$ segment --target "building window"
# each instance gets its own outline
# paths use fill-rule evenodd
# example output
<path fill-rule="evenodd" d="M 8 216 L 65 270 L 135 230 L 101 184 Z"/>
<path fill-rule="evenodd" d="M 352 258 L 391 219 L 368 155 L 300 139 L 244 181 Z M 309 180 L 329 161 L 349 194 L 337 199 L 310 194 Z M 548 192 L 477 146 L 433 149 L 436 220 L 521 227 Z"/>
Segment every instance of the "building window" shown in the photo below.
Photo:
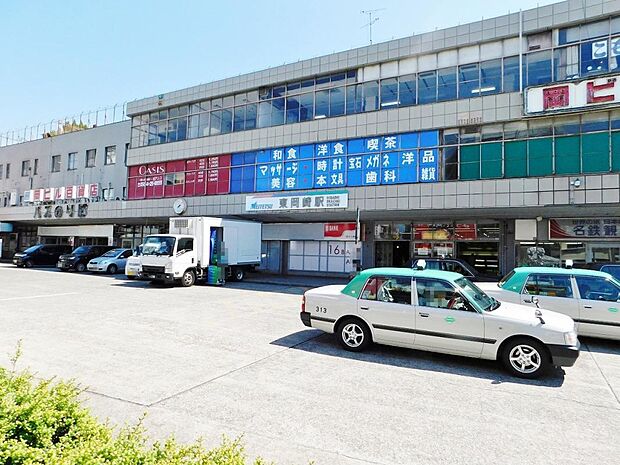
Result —
<path fill-rule="evenodd" d="M 479 66 L 476 62 L 476 64 L 463 65 L 459 67 L 459 98 L 470 98 L 479 96 L 480 92 L 480 79 Z"/>
<path fill-rule="evenodd" d="M 86 162 L 85 166 L 88 168 L 89 167 L 95 167 L 96 165 L 96 149 L 90 149 L 86 151 Z"/>
<path fill-rule="evenodd" d="M 449 68 L 441 69 L 437 71 L 438 76 L 437 101 L 442 101 L 453 100 L 457 98 L 457 92 L 456 67 L 451 67 Z"/>
<path fill-rule="evenodd" d="M 116 164 L 116 146 L 107 146 L 109 147 L 105 147 L 105 165 L 112 165 Z"/>
<path fill-rule="evenodd" d="M 418 103 L 421 104 L 432 103 L 436 101 L 437 93 L 437 86 L 436 71 L 432 71 L 430 72 L 420 73 L 418 79 Z"/>
<path fill-rule="evenodd" d="M 9 179 L 10 177 L 10 163 L 8 163 L 6 164 L 5 179 Z"/>
<path fill-rule="evenodd" d="M 61 161 L 61 155 L 54 155 L 56 156 L 52 156 L 51 165 L 51 172 L 58 172 L 60 171 Z"/>
<path fill-rule="evenodd" d="M 512 57 L 504 58 L 503 63 L 503 91 L 506 92 L 520 91 L 519 57 L 517 56 Z"/>
<path fill-rule="evenodd" d="M 76 168 L 76 166 L 77 152 L 68 153 L 67 170 L 75 170 Z"/>
<path fill-rule="evenodd" d="M 3 167 L 4 167 L 1 163 L 0 166 L 0 179 L 2 179 L 3 175 Z"/>
<path fill-rule="evenodd" d="M 39 159 L 34 159 L 34 163 L 33 174 L 36 175 L 38 174 L 38 171 Z"/>
<path fill-rule="evenodd" d="M 25 160 L 23 161 L 22 162 L 21 171 L 21 175 L 22 177 L 26 177 L 29 176 L 31 171 L 30 160 Z"/>

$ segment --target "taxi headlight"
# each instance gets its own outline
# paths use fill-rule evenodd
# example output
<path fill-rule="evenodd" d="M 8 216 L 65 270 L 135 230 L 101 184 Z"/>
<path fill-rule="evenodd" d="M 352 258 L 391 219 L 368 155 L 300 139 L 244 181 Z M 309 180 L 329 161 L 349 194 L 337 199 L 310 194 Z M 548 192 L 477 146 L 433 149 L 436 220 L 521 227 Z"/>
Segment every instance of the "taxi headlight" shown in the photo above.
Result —
<path fill-rule="evenodd" d="M 575 331 L 570 331 L 572 332 L 568 332 L 564 333 L 565 344 L 571 346 L 576 346 L 577 344 L 577 339 L 578 341 L 577 335 Z"/>

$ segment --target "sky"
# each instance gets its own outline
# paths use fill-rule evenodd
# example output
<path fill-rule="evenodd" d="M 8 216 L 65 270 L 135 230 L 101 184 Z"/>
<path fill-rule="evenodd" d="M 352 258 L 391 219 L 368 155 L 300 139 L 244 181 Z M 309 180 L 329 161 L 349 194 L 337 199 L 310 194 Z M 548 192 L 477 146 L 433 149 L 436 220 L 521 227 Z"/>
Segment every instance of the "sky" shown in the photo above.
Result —
<path fill-rule="evenodd" d="M 548 4 L 553 2 L 522 0 L 491 1 L 487 0 L 454 0 L 427 2 L 415 0 L 291 0 L 287 1 L 245 0 L 214 1 L 210 0 L 66 0 L 59 2 L 40 0 L 1 0 L 0 36 L 3 46 L 0 61 L 0 133 L 78 114 L 83 112 L 287 63 L 357 47 L 368 44 L 368 18 L 359 11 L 378 9 L 372 31 L 374 43 L 421 33 Z"/>

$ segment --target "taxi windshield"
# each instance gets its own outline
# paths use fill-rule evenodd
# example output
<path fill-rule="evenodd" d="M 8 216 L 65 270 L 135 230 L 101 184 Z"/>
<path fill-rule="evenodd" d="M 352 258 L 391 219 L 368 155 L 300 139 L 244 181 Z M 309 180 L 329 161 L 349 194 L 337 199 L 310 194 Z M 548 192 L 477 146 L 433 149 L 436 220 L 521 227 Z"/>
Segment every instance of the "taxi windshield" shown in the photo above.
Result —
<path fill-rule="evenodd" d="M 453 281 L 473 306 L 474 305 L 479 311 L 486 312 L 494 310 L 500 306 L 499 302 L 486 294 L 470 281 L 466 278 L 459 278 Z"/>

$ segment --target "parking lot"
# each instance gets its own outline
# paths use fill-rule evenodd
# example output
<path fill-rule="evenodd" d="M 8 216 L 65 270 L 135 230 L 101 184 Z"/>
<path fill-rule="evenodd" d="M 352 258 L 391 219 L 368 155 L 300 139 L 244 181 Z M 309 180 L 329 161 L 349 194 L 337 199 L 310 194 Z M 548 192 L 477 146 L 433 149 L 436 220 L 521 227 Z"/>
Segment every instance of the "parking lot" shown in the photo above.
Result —
<path fill-rule="evenodd" d="M 343 351 L 332 336 L 302 326 L 298 314 L 302 288 L 244 282 L 219 287 L 158 287 L 124 278 L 60 272 L 52 269 L 20 269 L 8 264 L 0 264 L 0 363 L 6 367 L 19 339 L 23 343 L 23 355 L 18 366 L 31 368 L 39 377 L 74 378 L 87 389 L 83 397 L 99 416 L 119 423 L 134 422 L 147 411 L 145 423 L 152 437 L 162 437 L 172 433 L 185 442 L 202 436 L 207 444 L 216 444 L 222 435 L 243 436 L 249 455 L 260 455 L 279 464 L 403 464 L 569 464 L 616 463 L 620 454 L 616 432 L 620 430 L 620 343 L 583 338 L 582 353 L 574 368 L 556 369 L 542 380 L 528 381 L 512 378 L 492 362 L 378 346 L 361 355 Z"/>

